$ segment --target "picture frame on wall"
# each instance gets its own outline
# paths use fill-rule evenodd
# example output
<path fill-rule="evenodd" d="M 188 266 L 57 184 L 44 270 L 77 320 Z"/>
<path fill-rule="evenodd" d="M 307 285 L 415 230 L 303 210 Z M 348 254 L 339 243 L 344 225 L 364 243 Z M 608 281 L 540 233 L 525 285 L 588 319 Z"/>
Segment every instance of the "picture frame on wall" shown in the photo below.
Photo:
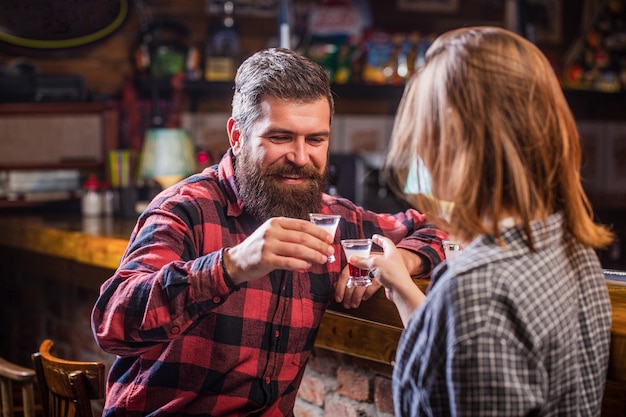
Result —
<path fill-rule="evenodd" d="M 397 0 L 397 6 L 399 10 L 422 12 L 439 12 L 452 13 L 458 11 L 459 0 Z"/>

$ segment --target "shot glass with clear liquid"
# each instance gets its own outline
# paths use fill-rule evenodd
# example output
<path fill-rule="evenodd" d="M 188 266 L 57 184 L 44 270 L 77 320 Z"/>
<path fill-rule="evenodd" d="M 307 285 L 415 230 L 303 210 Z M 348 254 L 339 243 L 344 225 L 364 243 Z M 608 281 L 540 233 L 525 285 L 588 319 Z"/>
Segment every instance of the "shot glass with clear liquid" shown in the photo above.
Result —
<path fill-rule="evenodd" d="M 372 239 L 347 239 L 341 241 L 342 246 L 348 260 L 349 260 L 351 256 L 369 257 L 371 251 L 372 243 Z M 368 286 L 372 284 L 372 281 L 368 269 L 361 269 L 349 263 L 349 279 L 347 283 L 347 287 L 350 288 L 358 286 Z"/>
<path fill-rule="evenodd" d="M 442 242 L 445 255 L 447 260 L 454 258 L 456 256 L 462 252 L 463 248 L 461 244 L 449 240 L 445 240 Z"/>
<path fill-rule="evenodd" d="M 311 222 L 316 225 L 324 229 L 334 237 L 336 233 L 336 230 L 339 224 L 341 217 L 340 215 L 327 214 L 315 213 L 309 213 L 309 217 Z M 336 259 L 334 255 L 328 256 L 328 262 L 334 262 Z"/>

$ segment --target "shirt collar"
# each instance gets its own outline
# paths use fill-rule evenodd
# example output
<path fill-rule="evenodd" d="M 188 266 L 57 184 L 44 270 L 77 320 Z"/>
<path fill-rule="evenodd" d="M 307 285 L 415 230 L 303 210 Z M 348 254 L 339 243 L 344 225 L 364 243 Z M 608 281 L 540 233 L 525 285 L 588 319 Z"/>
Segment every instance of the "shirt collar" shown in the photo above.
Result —
<path fill-rule="evenodd" d="M 220 161 L 218 169 L 220 187 L 222 187 L 227 200 L 227 215 L 236 217 L 242 214 L 244 209 L 244 204 L 241 199 L 235 174 L 234 161 L 235 157 L 230 147 Z"/>
<path fill-rule="evenodd" d="M 509 225 L 506 221 L 501 230 L 501 235 L 506 248 L 503 248 L 496 243 L 495 237 L 491 234 L 480 235 L 467 245 L 464 246 L 462 257 L 454 260 L 454 276 L 459 275 L 471 269 L 479 267 L 486 261 L 490 262 L 502 256 L 520 256 L 528 251 L 524 231 L 521 225 Z M 530 226 L 532 238 L 537 251 L 561 245 L 564 239 L 565 227 L 565 219 L 562 212 L 557 212 L 542 220 L 531 221 Z M 442 278 L 450 267 L 449 262 L 447 261 L 439 264 L 432 270 L 428 291 Z M 482 256 L 475 255 L 481 252 Z"/>

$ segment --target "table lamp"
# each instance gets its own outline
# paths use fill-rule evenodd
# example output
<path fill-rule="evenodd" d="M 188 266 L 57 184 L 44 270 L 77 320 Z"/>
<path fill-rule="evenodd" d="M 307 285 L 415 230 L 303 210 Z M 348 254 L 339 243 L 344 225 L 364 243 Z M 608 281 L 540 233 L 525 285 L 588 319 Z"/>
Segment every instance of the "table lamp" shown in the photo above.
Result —
<path fill-rule="evenodd" d="M 144 139 L 141 156 L 139 174 L 140 178 L 154 180 L 164 189 L 173 185 L 187 176 L 197 172 L 196 162 L 193 144 L 186 130 L 182 129 L 168 128 L 154 128 L 147 131 Z"/>

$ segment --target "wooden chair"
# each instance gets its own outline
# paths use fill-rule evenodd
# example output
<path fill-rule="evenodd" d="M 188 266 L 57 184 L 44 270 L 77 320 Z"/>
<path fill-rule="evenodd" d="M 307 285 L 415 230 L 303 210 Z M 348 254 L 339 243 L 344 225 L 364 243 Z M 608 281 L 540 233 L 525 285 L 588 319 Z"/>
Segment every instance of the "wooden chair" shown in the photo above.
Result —
<path fill-rule="evenodd" d="M 105 365 L 101 362 L 94 362 L 72 361 L 59 358 L 50 353 L 54 345 L 53 340 L 45 339 L 37 352 L 32 355 L 33 363 L 40 389 L 45 417 L 94 417 L 91 401 L 103 399 L 105 395 Z"/>
<path fill-rule="evenodd" d="M 34 370 L 17 365 L 0 357 L 0 396 L 2 407 L 2 417 L 12 417 L 18 412 L 25 417 L 35 417 L 36 413 L 35 408 L 34 385 L 36 376 Z M 16 388 L 21 388 L 21 403 L 14 401 L 14 392 L 18 392 Z"/>

